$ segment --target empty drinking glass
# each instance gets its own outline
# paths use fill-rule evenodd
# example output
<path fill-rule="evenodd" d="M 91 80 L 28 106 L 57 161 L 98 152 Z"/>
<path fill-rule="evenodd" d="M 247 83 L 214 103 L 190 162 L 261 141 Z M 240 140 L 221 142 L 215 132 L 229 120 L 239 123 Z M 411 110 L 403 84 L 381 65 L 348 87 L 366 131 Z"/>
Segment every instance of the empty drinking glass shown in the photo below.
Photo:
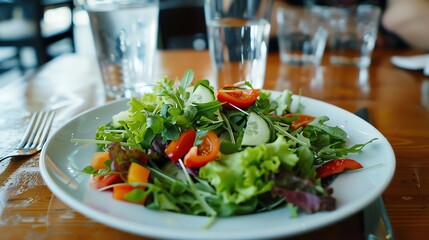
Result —
<path fill-rule="evenodd" d="M 323 56 L 328 35 L 328 33 L 321 18 L 304 9 L 299 9 L 279 8 L 277 11 L 276 17 L 278 28 L 277 33 L 281 62 L 293 65 L 312 65 L 316 66 L 320 64 Z"/>
<path fill-rule="evenodd" d="M 373 5 L 363 4 L 358 6 L 348 7 L 316 6 L 311 7 L 313 13 L 321 15 L 329 25 L 329 47 L 330 61 L 332 64 L 343 65 L 350 65 L 362 68 L 370 66 L 372 53 L 376 42 L 381 12 L 380 7 Z"/>

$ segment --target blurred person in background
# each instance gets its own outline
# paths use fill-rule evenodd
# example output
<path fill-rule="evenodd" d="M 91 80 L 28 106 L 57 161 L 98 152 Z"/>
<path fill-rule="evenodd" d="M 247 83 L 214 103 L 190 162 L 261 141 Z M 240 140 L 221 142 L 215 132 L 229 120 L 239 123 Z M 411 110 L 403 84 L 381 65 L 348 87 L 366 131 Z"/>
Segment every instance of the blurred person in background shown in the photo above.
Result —
<path fill-rule="evenodd" d="M 405 42 L 411 47 L 419 49 L 429 50 L 429 0 L 410 0 L 406 1 L 402 0 L 389 0 L 386 5 L 386 8 L 382 18 L 382 24 L 384 28 L 400 37 Z"/>

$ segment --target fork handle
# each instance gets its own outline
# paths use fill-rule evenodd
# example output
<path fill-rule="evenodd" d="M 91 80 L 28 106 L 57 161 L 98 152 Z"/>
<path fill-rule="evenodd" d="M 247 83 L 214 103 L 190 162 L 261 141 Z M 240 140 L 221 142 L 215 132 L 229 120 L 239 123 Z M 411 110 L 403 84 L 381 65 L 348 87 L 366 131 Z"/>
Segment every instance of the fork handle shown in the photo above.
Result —
<path fill-rule="evenodd" d="M 40 151 L 40 149 L 30 149 L 28 150 L 13 150 L 7 153 L 1 157 L 0 158 L 0 162 L 1 162 L 6 159 L 10 157 L 20 156 L 24 157 L 26 156 L 30 156 Z"/>
<path fill-rule="evenodd" d="M 6 159 L 10 157 L 11 157 L 11 152 L 8 152 L 8 153 L 4 155 L 1 157 L 0 158 L 0 162 L 1 162 Z"/>

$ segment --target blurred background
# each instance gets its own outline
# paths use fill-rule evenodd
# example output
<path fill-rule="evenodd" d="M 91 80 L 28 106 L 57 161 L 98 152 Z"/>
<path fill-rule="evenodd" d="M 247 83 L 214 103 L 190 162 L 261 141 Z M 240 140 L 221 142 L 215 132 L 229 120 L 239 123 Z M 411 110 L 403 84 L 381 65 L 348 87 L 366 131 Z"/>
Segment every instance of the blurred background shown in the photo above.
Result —
<path fill-rule="evenodd" d="M 61 54 L 74 52 L 80 54 L 95 56 L 95 52 L 87 14 L 83 9 L 83 0 L 0 0 L 0 87 L 12 80 L 23 75 L 30 74 L 36 69 L 53 58 Z M 206 37 L 206 27 L 204 19 L 204 0 L 160 0 L 158 40 L 158 49 L 181 49 L 186 48 L 198 50 L 204 50 L 208 48 Z"/>
<path fill-rule="evenodd" d="M 88 17 L 82 6 L 84 0 L 0 0 L 0 87 L 13 79 L 32 72 L 39 67 L 56 56 L 66 53 L 74 52 L 87 55 L 95 55 Z M 160 0 L 158 40 L 158 49 L 181 49 L 185 48 L 199 50 L 204 50 L 208 48 L 204 15 L 203 0 Z M 362 1 L 352 0 L 325 0 L 319 1 L 313 0 L 309 1 L 293 0 L 278 0 L 274 5 L 285 4 L 292 6 L 302 6 L 306 3 L 340 5 L 354 4 Z M 379 45 L 393 45 L 397 47 L 405 46 L 395 36 L 377 39 Z M 277 51 L 277 39 L 273 36 L 269 46 L 271 51 Z M 385 8 L 387 1 L 381 0 L 368 1 Z M 382 27 L 380 34 L 389 35 Z M 271 33 L 275 35 L 275 28 L 273 24 Z"/>

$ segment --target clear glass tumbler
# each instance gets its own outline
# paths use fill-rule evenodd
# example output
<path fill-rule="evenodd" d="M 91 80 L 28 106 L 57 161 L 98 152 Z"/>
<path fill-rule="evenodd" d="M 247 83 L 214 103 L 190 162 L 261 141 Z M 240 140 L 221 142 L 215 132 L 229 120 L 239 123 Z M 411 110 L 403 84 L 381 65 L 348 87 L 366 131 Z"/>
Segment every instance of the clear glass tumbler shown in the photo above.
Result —
<path fill-rule="evenodd" d="M 278 8 L 276 14 L 277 28 L 277 35 L 279 47 L 280 58 L 283 63 L 299 66 L 306 65 L 319 66 L 322 59 L 328 35 L 327 29 L 321 20 L 321 18 L 305 9 L 287 8 Z"/>
<path fill-rule="evenodd" d="M 88 13 L 98 61 L 102 76 L 105 88 L 106 96 L 107 100 L 117 99 L 125 97 L 139 97 L 151 87 L 154 85 L 153 72 L 153 66 L 157 42 L 159 4 L 159 0 L 129 0 L 125 1 L 117 0 L 85 0 L 84 8 Z"/>
<path fill-rule="evenodd" d="M 323 16 L 329 27 L 329 45 L 330 63 L 338 65 L 349 65 L 361 68 L 366 68 L 370 66 L 372 53 L 375 47 L 380 19 L 381 11 L 380 7 L 368 4 L 363 4 L 352 7 L 316 7 Z"/>
<path fill-rule="evenodd" d="M 270 22 L 272 9 L 273 0 L 205 0 L 205 14 L 208 33 L 209 47 L 212 65 L 215 72 L 216 81 L 212 83 L 215 87 L 222 87 L 242 81 L 247 81 L 251 83 L 254 88 L 262 88 L 264 83 L 269 36 L 271 26 Z"/>

